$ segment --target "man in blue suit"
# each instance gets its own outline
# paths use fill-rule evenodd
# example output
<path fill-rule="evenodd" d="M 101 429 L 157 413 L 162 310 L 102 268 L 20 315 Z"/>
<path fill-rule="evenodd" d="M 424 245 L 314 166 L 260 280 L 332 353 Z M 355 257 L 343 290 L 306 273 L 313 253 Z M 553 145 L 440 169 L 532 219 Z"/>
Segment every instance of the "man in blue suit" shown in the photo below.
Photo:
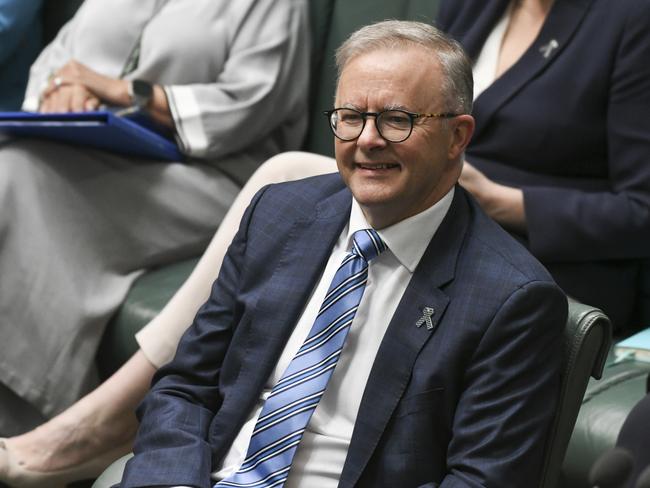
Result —
<path fill-rule="evenodd" d="M 229 486 L 380 487 L 480 487 L 529 486 L 540 478 L 543 453 L 559 391 L 560 343 L 567 312 L 566 298 L 541 265 L 486 215 L 457 184 L 465 148 L 473 132 L 471 67 L 460 46 L 427 24 L 387 21 L 356 31 L 338 51 L 339 79 L 334 110 L 327 112 L 334 133 L 339 173 L 263 188 L 250 204 L 209 298 L 182 339 L 174 360 L 157 373 L 152 389 L 138 411 L 141 421 L 134 456 L 127 465 L 121 487 Z M 324 317 L 354 295 L 346 309 L 322 326 Z M 298 363 L 340 339 L 340 344 L 318 356 L 314 363 Z"/>

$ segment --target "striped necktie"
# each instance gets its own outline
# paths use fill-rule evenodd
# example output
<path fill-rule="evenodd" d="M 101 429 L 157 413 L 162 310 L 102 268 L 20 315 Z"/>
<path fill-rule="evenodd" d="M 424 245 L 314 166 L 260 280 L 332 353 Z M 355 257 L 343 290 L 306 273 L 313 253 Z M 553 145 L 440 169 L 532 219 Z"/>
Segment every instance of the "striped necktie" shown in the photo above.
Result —
<path fill-rule="evenodd" d="M 338 361 L 347 335 L 364 291 L 368 273 L 368 263 L 387 248 L 375 230 L 366 229 L 353 233 L 353 250 L 345 256 L 332 281 L 313 325 L 306 339 L 267 398 L 255 426 L 244 462 L 236 473 L 217 483 L 213 487 L 261 488 L 282 487 L 287 479 L 293 458 L 306 427 L 327 386 L 328 381 Z"/>

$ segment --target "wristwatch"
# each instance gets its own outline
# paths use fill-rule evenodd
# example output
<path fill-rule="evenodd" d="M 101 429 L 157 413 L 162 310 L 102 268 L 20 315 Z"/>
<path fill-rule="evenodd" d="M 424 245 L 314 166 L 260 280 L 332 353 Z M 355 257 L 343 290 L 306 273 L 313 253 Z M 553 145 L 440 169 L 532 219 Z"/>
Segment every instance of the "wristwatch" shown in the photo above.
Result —
<path fill-rule="evenodd" d="M 130 96 L 132 105 L 140 109 L 146 108 L 150 102 L 153 96 L 153 85 L 147 81 L 139 79 L 133 79 L 128 85 L 128 95 Z"/>

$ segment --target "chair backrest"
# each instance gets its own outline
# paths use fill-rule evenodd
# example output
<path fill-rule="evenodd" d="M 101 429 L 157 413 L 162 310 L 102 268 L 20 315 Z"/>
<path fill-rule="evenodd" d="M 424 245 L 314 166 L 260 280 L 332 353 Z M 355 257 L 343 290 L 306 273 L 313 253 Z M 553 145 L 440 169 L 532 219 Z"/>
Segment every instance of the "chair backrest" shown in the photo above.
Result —
<path fill-rule="evenodd" d="M 590 376 L 596 379 L 601 378 L 611 343 L 612 325 L 606 315 L 598 309 L 591 307 L 570 299 L 568 317 L 564 333 L 562 377 L 559 403 L 553 422 L 550 437 L 545 450 L 543 476 L 539 484 L 539 488 L 556 488 L 562 464 Z"/>

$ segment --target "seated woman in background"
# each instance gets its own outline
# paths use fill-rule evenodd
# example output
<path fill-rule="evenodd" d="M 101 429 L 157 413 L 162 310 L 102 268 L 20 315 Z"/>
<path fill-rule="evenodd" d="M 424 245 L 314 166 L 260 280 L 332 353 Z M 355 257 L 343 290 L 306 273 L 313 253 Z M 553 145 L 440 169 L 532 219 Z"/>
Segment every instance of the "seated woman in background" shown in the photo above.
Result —
<path fill-rule="evenodd" d="M 0 384 L 0 435 L 13 435 L 30 429 L 73 403 L 93 386 L 93 360 L 103 329 L 142 270 L 201 253 L 246 179 L 264 160 L 282 150 L 300 147 L 304 135 L 309 64 L 307 0 L 112 0 L 87 0 L 32 66 L 24 109 L 51 112 L 92 110 L 104 104 L 124 107 L 136 104 L 173 133 L 187 159 L 184 163 L 148 160 L 73 145 L 33 139 L 13 139 L 0 146 Z"/>
<path fill-rule="evenodd" d="M 650 166 L 646 160 L 650 154 L 650 65 L 646 62 L 650 57 L 650 3 L 646 0 L 572 2 L 567 0 L 492 0 L 442 0 L 439 20 L 440 26 L 458 38 L 475 60 L 476 96 L 474 108 L 477 130 L 468 152 L 461 183 L 475 195 L 487 213 L 516 235 L 546 264 L 567 293 L 586 303 L 602 307 L 620 328 L 631 323 L 639 260 L 650 256 Z M 103 385 L 66 412 L 26 435 L 4 440 L 5 464 L 0 461 L 0 481 L 33 480 L 33 485 L 55 479 L 73 480 L 99 472 L 132 438 L 138 424 L 132 411 L 146 393 L 154 369 L 170 359 L 180 336 L 207 294 L 246 203 L 261 185 L 335 170 L 334 160 L 320 156 L 296 153 L 276 157 L 259 170 L 245 187 L 194 272 L 160 315 L 137 335 L 141 350 Z"/>
<path fill-rule="evenodd" d="M 0 111 L 14 111 L 20 109 L 28 79 L 29 67 L 38 55 L 42 47 L 42 42 L 43 29 L 41 15 L 43 0 L 0 0 Z"/>
<path fill-rule="evenodd" d="M 642 60 L 650 57 L 650 2 L 646 0 L 592 0 L 577 2 L 566 0 L 497 0 L 485 3 L 475 0 L 442 3 L 439 20 L 445 30 L 459 39 L 475 62 L 475 130 L 460 183 L 474 195 L 488 214 L 521 239 L 567 293 L 582 302 L 603 308 L 617 329 L 640 325 L 635 315 L 641 261 L 650 257 L 650 121 L 650 65 Z"/>

